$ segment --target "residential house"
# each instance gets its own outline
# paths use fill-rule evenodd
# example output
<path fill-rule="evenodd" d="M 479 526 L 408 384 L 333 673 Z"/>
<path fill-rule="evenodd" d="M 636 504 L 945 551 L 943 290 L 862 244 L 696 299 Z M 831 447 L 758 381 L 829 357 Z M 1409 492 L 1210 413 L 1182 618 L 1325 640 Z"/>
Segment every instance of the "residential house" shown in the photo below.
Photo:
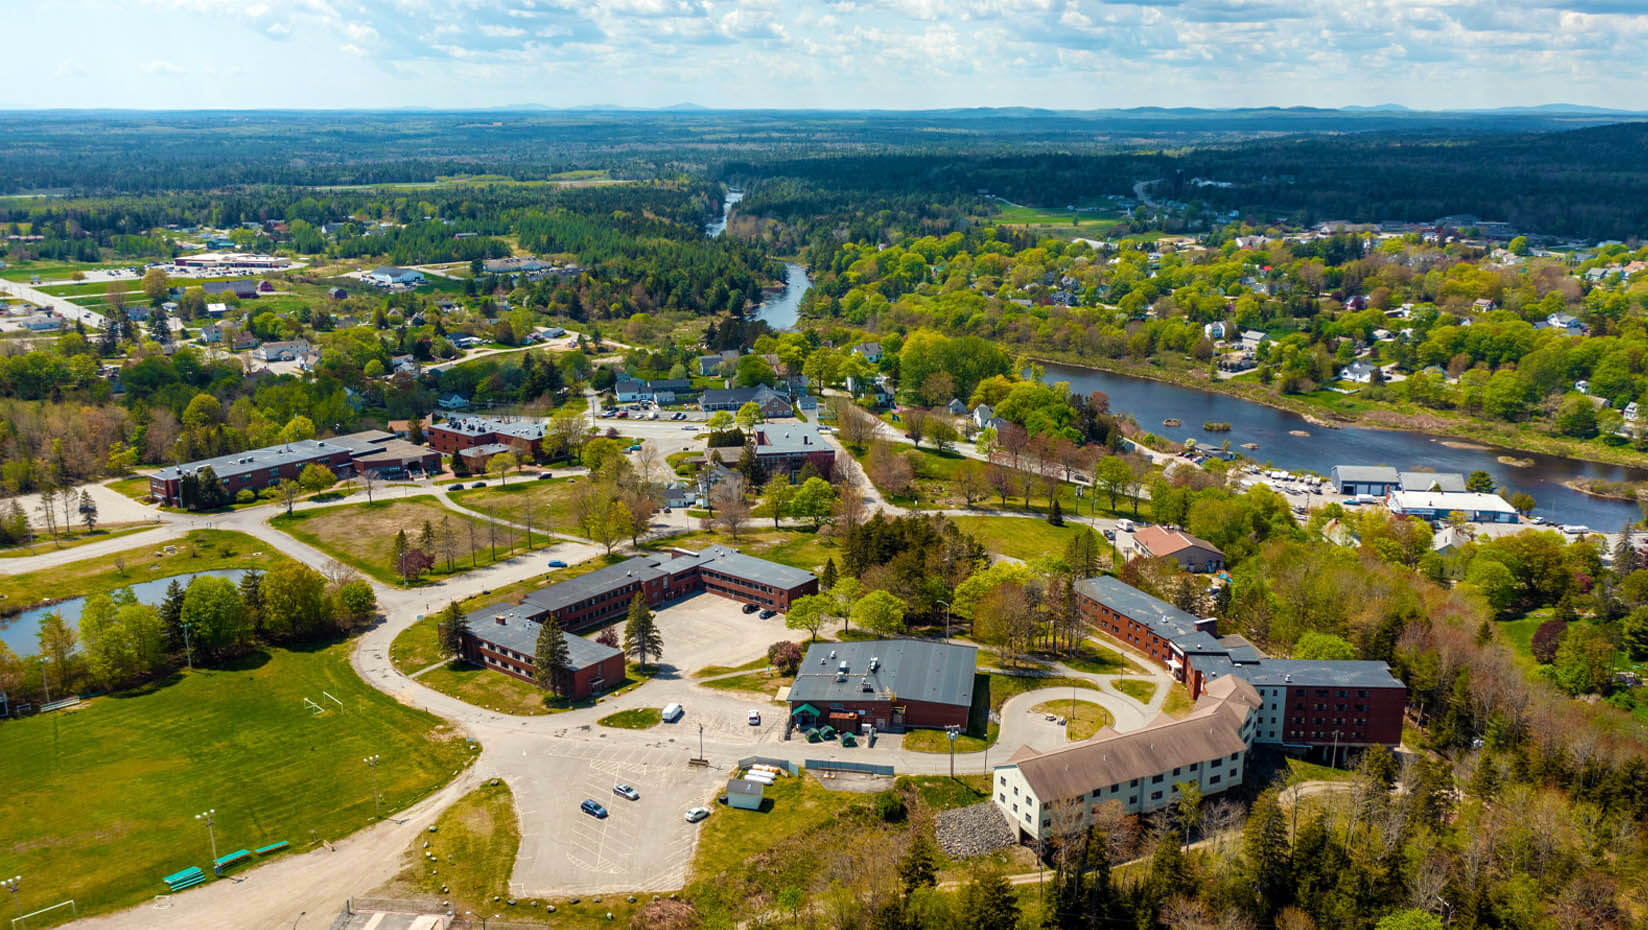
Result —
<path fill-rule="evenodd" d="M 296 361 L 307 355 L 310 347 L 306 340 L 299 339 L 290 341 L 275 341 L 264 343 L 253 351 L 253 356 L 265 362 L 284 361 Z"/>
<path fill-rule="evenodd" d="M 1584 323 L 1571 314 L 1561 313 L 1552 313 L 1546 319 L 1546 325 L 1550 328 L 1564 331 L 1567 336 L 1584 336 L 1588 330 Z"/>
<path fill-rule="evenodd" d="M 1215 545 L 1185 532 L 1152 525 L 1131 534 L 1119 534 L 1122 546 L 1127 555 L 1148 558 L 1172 558 L 1184 570 L 1192 572 L 1213 572 L 1224 568 L 1224 555 Z"/>
<path fill-rule="evenodd" d="M 467 409 L 469 405 L 469 399 L 454 392 L 439 397 L 436 402 L 438 407 L 444 410 L 460 410 Z"/>
<path fill-rule="evenodd" d="M 210 323 L 201 327 L 201 341 L 206 344 L 212 344 L 221 343 L 223 336 L 223 328 L 220 324 Z"/>
<path fill-rule="evenodd" d="M 1215 340 L 1222 340 L 1226 338 L 1226 326 L 1224 322 L 1219 321 L 1204 324 L 1203 330 L 1206 337 Z"/>
<path fill-rule="evenodd" d="M 242 331 L 235 331 L 230 338 L 230 351 L 237 352 L 253 349 L 258 346 L 259 342 L 258 338 L 250 332 Z"/>
<path fill-rule="evenodd" d="M 878 342 L 868 342 L 853 347 L 852 352 L 859 355 L 872 365 L 878 365 L 883 357 L 882 345 Z"/>
<path fill-rule="evenodd" d="M 1344 368 L 1340 375 L 1341 379 L 1352 383 L 1367 384 L 1373 383 L 1378 367 L 1366 361 L 1356 361 Z"/>
<path fill-rule="evenodd" d="M 327 292 L 330 299 L 335 300 L 343 300 L 348 296 L 346 289 L 339 287 L 331 287 Z"/>
<path fill-rule="evenodd" d="M 204 315 L 211 318 L 220 318 L 226 315 L 228 311 L 228 305 L 224 303 L 219 302 L 215 303 L 209 303 L 205 305 Z"/>
<path fill-rule="evenodd" d="M 787 397 L 764 385 L 751 388 L 709 389 L 700 394 L 699 407 L 706 412 L 721 410 L 735 412 L 746 403 L 753 402 L 759 406 L 767 419 L 794 416 L 794 407 Z"/>
<path fill-rule="evenodd" d="M 948 413 L 953 416 L 960 417 L 967 416 L 969 412 L 965 404 L 958 399 L 952 398 L 946 408 Z"/>
<path fill-rule="evenodd" d="M 1472 308 L 1473 312 L 1481 313 L 1495 309 L 1495 301 L 1485 298 L 1481 298 L 1473 301 Z"/>

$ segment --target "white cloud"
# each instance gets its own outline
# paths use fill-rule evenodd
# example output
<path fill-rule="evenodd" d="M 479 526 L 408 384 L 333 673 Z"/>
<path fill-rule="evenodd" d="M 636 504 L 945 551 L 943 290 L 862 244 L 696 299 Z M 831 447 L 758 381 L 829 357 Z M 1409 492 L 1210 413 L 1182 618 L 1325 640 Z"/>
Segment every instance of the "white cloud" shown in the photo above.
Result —
<path fill-rule="evenodd" d="M 142 65 L 142 71 L 147 74 L 156 75 L 179 75 L 185 73 L 182 67 L 172 62 L 160 60 L 154 60 Z"/>

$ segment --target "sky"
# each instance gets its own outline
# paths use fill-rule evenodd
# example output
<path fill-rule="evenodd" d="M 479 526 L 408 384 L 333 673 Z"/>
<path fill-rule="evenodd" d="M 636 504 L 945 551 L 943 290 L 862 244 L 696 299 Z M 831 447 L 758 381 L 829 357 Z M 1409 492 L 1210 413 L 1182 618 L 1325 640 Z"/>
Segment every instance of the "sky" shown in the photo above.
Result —
<path fill-rule="evenodd" d="M 4 108 L 479 108 L 510 105 L 655 107 L 689 103 L 718 108 L 912 109 L 973 106 L 1034 106 L 1076 109 L 1140 106 L 1333 106 L 1396 103 L 1424 110 L 1568 103 L 1637 109 L 1647 99 L 1641 50 L 1648 39 L 1648 0 L 1006 0 L 0 0 L 11 74 L 0 93 Z"/>

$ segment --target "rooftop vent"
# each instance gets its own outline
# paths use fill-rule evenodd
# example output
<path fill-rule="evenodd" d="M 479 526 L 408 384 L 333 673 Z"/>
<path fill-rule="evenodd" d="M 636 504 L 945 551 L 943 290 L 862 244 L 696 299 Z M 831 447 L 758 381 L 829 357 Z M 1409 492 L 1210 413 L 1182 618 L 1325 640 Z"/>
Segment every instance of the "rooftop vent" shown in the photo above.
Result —
<path fill-rule="evenodd" d="M 495 620 L 496 624 L 501 626 L 506 624 L 506 619 L 505 615 L 496 615 Z"/>
<path fill-rule="evenodd" d="M 873 672 L 879 669 L 879 658 L 872 656 L 869 662 L 869 670 Z"/>
<path fill-rule="evenodd" d="M 867 677 L 865 677 L 861 679 L 861 691 L 866 693 L 874 691 Z"/>

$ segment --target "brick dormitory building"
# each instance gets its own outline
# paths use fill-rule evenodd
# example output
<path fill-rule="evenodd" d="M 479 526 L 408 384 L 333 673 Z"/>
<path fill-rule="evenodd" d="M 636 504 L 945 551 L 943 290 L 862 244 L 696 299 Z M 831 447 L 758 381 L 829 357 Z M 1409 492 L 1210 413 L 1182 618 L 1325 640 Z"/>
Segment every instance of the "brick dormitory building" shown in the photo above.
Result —
<path fill-rule="evenodd" d="M 1186 686 L 1195 702 L 1189 714 L 1177 719 L 1161 713 L 1141 728 L 1122 733 L 1106 726 L 1091 738 L 1044 751 L 1025 745 L 992 770 L 992 800 L 1023 841 L 1045 850 L 1045 841 L 1086 829 L 1107 805 L 1132 815 L 1165 809 L 1180 799 L 1179 785 L 1194 785 L 1204 798 L 1243 784 L 1252 748 L 1268 743 L 1290 752 L 1332 752 L 1399 743 L 1406 692 L 1384 662 L 1271 659 L 1240 636 L 1217 637 L 1215 619 L 1196 617 L 1110 577 L 1101 576 L 1077 582 L 1079 610 L 1099 631 L 1162 665 Z"/>
<path fill-rule="evenodd" d="M 810 572 L 751 556 L 720 545 L 695 552 L 676 548 L 660 554 L 639 556 L 527 594 L 518 604 L 498 603 L 469 614 L 461 652 L 468 661 L 531 681 L 538 632 L 544 622 L 554 617 L 569 638 L 574 666 L 568 673 L 568 693 L 580 698 L 623 681 L 623 656 L 573 633 L 624 618 L 637 592 L 653 607 L 705 591 L 737 601 L 782 611 L 800 596 L 818 593 L 817 578 Z"/>
<path fill-rule="evenodd" d="M 1102 633 L 1144 654 L 1167 670 L 1188 689 L 1193 700 L 1200 698 L 1214 680 L 1239 677 L 1253 686 L 1263 701 L 1255 727 L 1255 740 L 1295 751 L 1351 749 L 1375 745 L 1396 746 L 1400 742 L 1406 688 L 1384 662 L 1359 660 L 1299 660 L 1270 658 L 1240 635 L 1218 637 L 1215 618 L 1198 618 L 1107 575 L 1076 582 L 1077 603 L 1085 618 Z"/>
<path fill-rule="evenodd" d="M 444 454 L 455 455 L 468 449 L 485 446 L 504 446 L 524 462 L 537 461 L 542 457 L 542 444 L 547 426 L 543 420 L 464 415 L 453 417 L 427 427 L 425 433 L 430 447 Z M 496 451 L 507 451 L 502 447 Z"/>

